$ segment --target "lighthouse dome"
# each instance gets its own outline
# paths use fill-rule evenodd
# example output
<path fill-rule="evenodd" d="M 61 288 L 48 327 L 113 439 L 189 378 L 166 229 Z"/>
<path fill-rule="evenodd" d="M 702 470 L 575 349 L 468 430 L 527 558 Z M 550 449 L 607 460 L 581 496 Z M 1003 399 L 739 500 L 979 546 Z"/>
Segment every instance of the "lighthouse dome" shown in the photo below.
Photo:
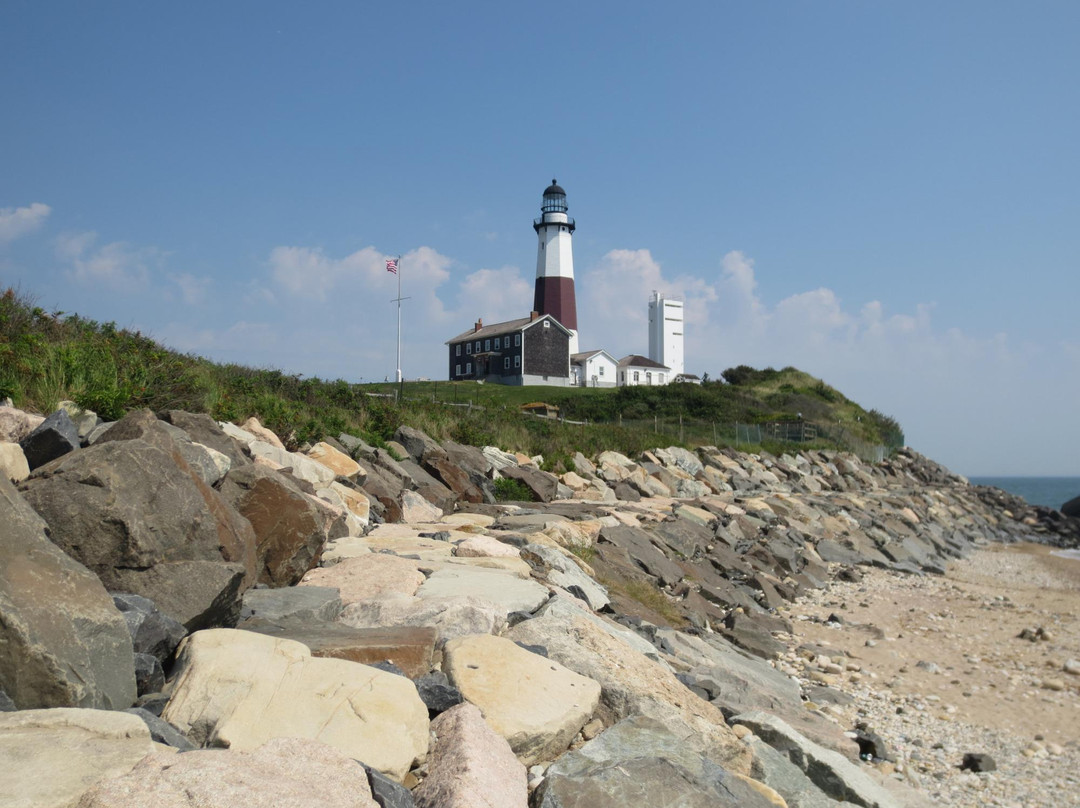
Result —
<path fill-rule="evenodd" d="M 552 184 L 545 189 L 543 196 L 543 201 L 541 209 L 543 213 L 565 213 L 568 209 L 565 190 L 553 179 Z"/>
<path fill-rule="evenodd" d="M 544 196 L 553 195 L 565 195 L 565 190 L 557 184 L 557 180 L 553 178 L 551 185 L 545 189 Z"/>

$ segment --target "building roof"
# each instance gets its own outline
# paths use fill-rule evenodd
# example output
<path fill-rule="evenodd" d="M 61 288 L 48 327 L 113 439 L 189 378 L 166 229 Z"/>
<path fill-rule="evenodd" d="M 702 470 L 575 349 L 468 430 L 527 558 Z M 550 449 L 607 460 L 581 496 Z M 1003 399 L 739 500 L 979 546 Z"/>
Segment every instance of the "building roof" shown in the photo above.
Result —
<path fill-rule="evenodd" d="M 639 355 L 629 355 L 619 360 L 618 367 L 639 367 L 652 369 L 671 370 L 668 367 L 643 356 Z"/>
<path fill-rule="evenodd" d="M 584 362 L 593 357 L 600 354 L 604 354 L 605 355 L 614 362 L 615 360 L 613 356 L 603 349 L 598 349 L 590 351 L 582 352 L 571 355 L 570 359 L 573 364 Z"/>
<path fill-rule="evenodd" d="M 480 329 L 471 329 L 452 338 L 443 344 L 449 344 L 477 339 L 483 339 L 521 331 L 533 324 L 548 319 L 569 335 L 571 333 L 551 315 L 541 315 L 534 319 L 527 317 L 481 327 Z"/>

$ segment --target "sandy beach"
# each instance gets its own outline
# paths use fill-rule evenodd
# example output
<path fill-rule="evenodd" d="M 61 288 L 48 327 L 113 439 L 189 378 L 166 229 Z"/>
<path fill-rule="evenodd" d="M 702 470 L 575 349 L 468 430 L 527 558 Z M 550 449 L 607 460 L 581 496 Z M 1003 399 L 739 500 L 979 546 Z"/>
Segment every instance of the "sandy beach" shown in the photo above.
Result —
<path fill-rule="evenodd" d="M 864 570 L 861 582 L 837 582 L 790 610 L 796 632 L 785 665 L 808 683 L 828 684 L 853 698 L 849 704 L 816 704 L 849 728 L 861 721 L 885 740 L 893 761 L 879 764 L 881 771 L 914 784 L 934 805 L 1060 806 L 1079 802 L 1080 771 L 1080 628 L 1075 617 L 1080 606 L 1080 559 L 1059 556 L 1040 544 L 992 545 L 950 565 L 945 576 L 912 576 L 874 569 Z M 960 771 L 959 765 L 967 752 L 988 753 L 995 759 L 997 771 L 981 774 Z"/>

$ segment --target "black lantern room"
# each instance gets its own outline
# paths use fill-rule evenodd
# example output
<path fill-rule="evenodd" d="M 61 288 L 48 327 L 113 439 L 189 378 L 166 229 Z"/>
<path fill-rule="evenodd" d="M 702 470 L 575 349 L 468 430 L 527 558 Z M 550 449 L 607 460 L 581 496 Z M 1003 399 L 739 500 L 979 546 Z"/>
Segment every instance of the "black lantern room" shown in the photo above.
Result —
<path fill-rule="evenodd" d="M 542 209 L 542 213 L 566 213 L 568 209 L 565 190 L 560 187 L 554 178 L 551 185 L 545 189 L 543 196 Z"/>

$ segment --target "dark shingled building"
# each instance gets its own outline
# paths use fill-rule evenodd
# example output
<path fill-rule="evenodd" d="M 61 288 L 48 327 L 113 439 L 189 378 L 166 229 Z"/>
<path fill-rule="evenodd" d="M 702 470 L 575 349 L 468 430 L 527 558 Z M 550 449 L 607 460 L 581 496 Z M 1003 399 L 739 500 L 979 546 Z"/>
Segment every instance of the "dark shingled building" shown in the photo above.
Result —
<path fill-rule="evenodd" d="M 543 315 L 533 312 L 529 317 L 486 326 L 478 319 L 473 328 L 447 341 L 449 352 L 449 377 L 450 381 L 481 380 L 512 385 L 570 385 L 570 346 L 571 332 L 550 315 Z"/>

